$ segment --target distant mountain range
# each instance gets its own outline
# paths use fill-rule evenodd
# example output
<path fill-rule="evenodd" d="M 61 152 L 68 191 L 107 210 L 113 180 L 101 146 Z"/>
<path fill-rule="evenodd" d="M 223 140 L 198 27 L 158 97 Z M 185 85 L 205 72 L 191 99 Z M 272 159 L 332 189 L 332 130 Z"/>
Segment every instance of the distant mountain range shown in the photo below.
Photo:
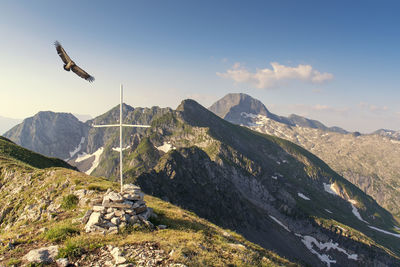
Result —
<path fill-rule="evenodd" d="M 289 117 L 279 116 L 268 111 L 268 110 L 262 102 L 249 96 L 249 95 L 241 93 L 231 93 L 214 103 L 210 108 L 208 109 L 227 121 L 240 125 L 251 126 L 252 122 L 252 115 L 261 115 L 267 118 L 284 124 L 290 126 L 297 126 L 306 127 L 328 131 L 343 133 L 348 133 L 347 131 L 339 127 L 328 127 L 318 121 L 309 119 L 292 113 Z"/>
<path fill-rule="evenodd" d="M 210 107 L 211 110 L 221 117 L 234 123 L 244 125 L 254 130 L 283 138 L 302 146 L 322 159 L 337 172 L 375 198 L 381 205 L 400 217 L 400 159 L 400 144 L 399 140 L 400 132 L 388 130 L 379 130 L 371 134 L 349 133 L 342 129 L 335 127 L 328 128 L 320 122 L 311 120 L 295 115 L 288 116 L 290 118 L 298 118 L 294 121 L 288 121 L 268 112 L 265 106 L 258 100 L 244 94 L 228 94 Z"/>
<path fill-rule="evenodd" d="M 343 134 L 331 129 L 319 129 L 320 124 L 311 120 L 292 117 L 292 120 L 269 113 L 263 104 L 242 95 L 231 95 L 227 105 L 220 103 L 212 106 L 224 117 L 235 119 L 245 127 L 233 124 L 219 117 L 192 100 L 184 100 L 176 110 L 156 107 L 148 108 L 134 108 L 124 104 L 125 123 L 150 124 L 151 129 L 126 128 L 123 135 L 124 173 L 126 181 L 140 185 L 145 193 L 155 196 L 192 211 L 218 225 L 239 232 L 248 239 L 293 261 L 312 266 L 326 266 L 335 263 L 339 266 L 387 266 L 400 264 L 399 229 L 400 225 L 390 213 L 378 205 L 373 199 L 337 173 L 315 155 L 291 142 L 278 137 L 253 131 L 246 127 L 263 127 L 270 122 L 281 126 L 281 130 L 293 129 L 321 133 L 318 138 L 325 134 L 356 137 L 352 134 Z M 62 153 L 62 158 L 68 158 L 69 163 L 90 174 L 106 177 L 111 180 L 117 180 L 119 172 L 119 134 L 117 128 L 92 128 L 92 124 L 109 124 L 119 122 L 119 105 L 111 110 L 85 123 L 80 122 L 70 114 L 61 113 L 39 113 L 36 118 L 29 118 L 6 134 L 12 138 L 27 143 L 38 149 L 47 146 L 49 154 Z M 294 126 L 303 123 L 310 126 Z M 71 131 L 68 135 L 62 131 Z M 300 140 L 304 137 L 297 134 Z"/>

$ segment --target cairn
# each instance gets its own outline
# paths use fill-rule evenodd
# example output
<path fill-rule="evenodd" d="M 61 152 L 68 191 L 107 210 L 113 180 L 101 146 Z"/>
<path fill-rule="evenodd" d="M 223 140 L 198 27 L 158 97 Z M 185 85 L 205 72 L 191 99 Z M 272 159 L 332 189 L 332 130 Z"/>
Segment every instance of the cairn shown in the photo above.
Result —
<path fill-rule="evenodd" d="M 86 224 L 85 229 L 86 233 L 95 232 L 106 234 L 115 234 L 128 225 L 135 225 L 153 228 L 153 225 L 148 220 L 153 213 L 152 209 L 147 207 L 143 199 L 144 195 L 140 188 L 132 184 L 125 184 L 121 193 L 113 191 L 110 189 L 104 194 L 102 201 L 94 204 L 91 210 L 88 210 L 82 219 L 82 223 Z"/>

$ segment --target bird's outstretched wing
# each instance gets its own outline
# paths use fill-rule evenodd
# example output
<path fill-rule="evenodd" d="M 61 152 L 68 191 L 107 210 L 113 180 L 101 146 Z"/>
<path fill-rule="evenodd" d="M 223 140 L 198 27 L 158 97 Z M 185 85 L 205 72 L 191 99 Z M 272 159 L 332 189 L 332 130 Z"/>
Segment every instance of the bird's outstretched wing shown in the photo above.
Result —
<path fill-rule="evenodd" d="M 58 54 L 61 58 L 66 65 L 67 63 L 72 61 L 71 60 L 70 58 L 61 45 L 57 40 L 54 44 L 56 48 Z"/>
<path fill-rule="evenodd" d="M 90 82 L 92 82 L 96 79 L 94 77 L 90 75 L 78 66 L 76 65 L 75 65 L 71 68 L 74 73 L 75 73 L 79 76 Z"/>

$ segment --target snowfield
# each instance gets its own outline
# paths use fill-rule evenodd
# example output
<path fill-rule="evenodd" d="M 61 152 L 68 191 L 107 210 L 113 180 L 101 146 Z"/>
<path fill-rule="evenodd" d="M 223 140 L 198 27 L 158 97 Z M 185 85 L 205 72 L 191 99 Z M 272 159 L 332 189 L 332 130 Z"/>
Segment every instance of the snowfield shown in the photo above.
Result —
<path fill-rule="evenodd" d="M 303 238 L 300 234 L 296 234 L 296 236 L 298 236 L 302 237 L 302 239 L 303 244 L 310 250 L 310 252 L 318 256 L 318 257 L 321 261 L 326 263 L 328 267 L 330 267 L 332 263 L 336 263 L 336 260 L 335 260 L 328 255 L 326 254 L 321 254 L 314 249 L 314 244 L 320 251 L 324 250 L 329 251 L 330 249 L 334 249 L 347 255 L 348 259 L 357 260 L 358 260 L 358 255 L 349 253 L 344 249 L 339 247 L 339 243 L 333 243 L 332 240 L 326 243 L 320 242 L 318 240 L 311 236 L 303 236 Z"/>
<path fill-rule="evenodd" d="M 103 152 L 104 148 L 102 147 L 101 147 L 93 153 L 92 154 L 88 154 L 84 153 L 80 155 L 79 154 L 76 160 L 75 158 L 75 162 L 80 162 L 85 160 L 94 156 L 95 158 L 90 169 L 85 172 L 86 174 L 90 175 L 93 170 L 98 166 L 100 161 L 100 157 Z"/>

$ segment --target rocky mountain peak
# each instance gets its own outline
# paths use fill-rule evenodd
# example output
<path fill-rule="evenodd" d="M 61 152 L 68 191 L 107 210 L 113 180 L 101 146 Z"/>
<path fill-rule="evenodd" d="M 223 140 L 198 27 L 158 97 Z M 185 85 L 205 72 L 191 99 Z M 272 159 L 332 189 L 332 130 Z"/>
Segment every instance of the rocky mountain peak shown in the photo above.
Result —
<path fill-rule="evenodd" d="M 234 94 L 228 94 L 213 104 L 209 109 L 211 111 L 222 118 L 232 123 L 247 126 L 254 126 L 266 123 L 266 119 L 270 119 L 277 122 L 282 123 L 288 126 L 298 126 L 311 128 L 324 130 L 333 132 L 348 133 L 346 130 L 338 127 L 328 127 L 319 121 L 306 118 L 292 113 L 289 117 L 279 116 L 268 111 L 268 110 L 262 102 L 246 94 L 240 93 L 236 93 Z"/>
<path fill-rule="evenodd" d="M 248 95 L 243 93 L 230 93 L 225 96 L 221 99 L 213 104 L 209 109 L 216 114 L 224 119 L 228 119 L 238 113 L 244 112 L 254 114 L 258 114 L 266 116 L 272 115 L 271 114 L 262 102 L 256 99 L 255 99 Z"/>
<path fill-rule="evenodd" d="M 28 118 L 5 133 L 4 136 L 8 138 L 17 144 L 47 156 L 56 157 L 65 159 L 71 157 L 70 152 L 74 150 L 74 148 L 84 142 L 83 138 L 86 134 L 88 130 L 88 126 L 80 121 L 70 113 L 60 113 L 49 111 L 42 111 Z M 64 140 L 61 143 L 60 140 Z"/>

